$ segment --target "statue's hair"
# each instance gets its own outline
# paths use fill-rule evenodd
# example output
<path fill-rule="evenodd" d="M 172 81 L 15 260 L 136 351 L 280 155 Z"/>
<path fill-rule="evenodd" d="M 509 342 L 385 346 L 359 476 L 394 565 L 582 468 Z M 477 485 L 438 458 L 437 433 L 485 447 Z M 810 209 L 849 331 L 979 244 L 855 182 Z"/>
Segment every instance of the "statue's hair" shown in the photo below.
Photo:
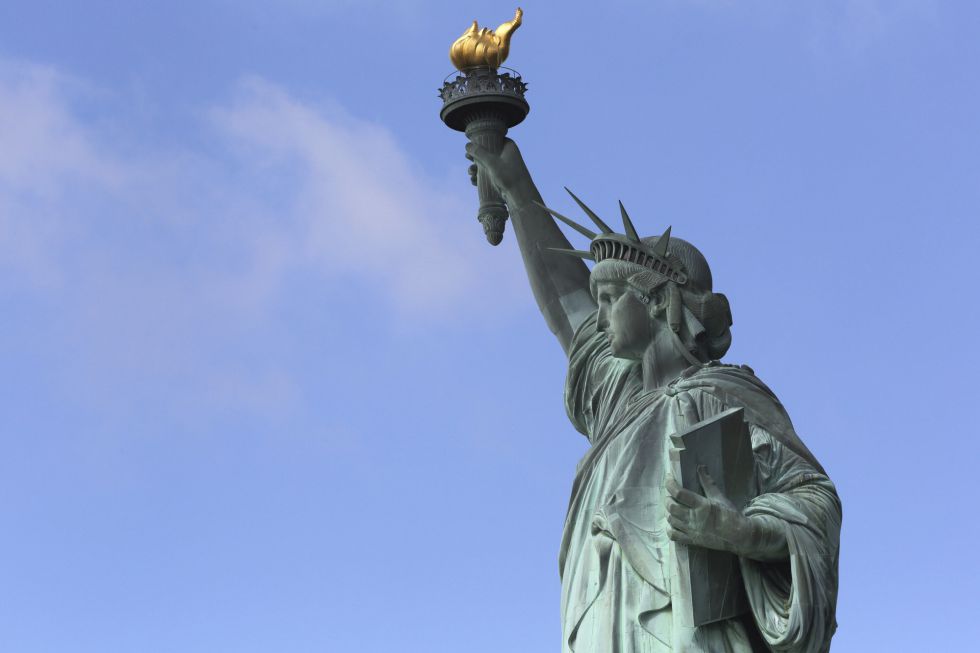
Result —
<path fill-rule="evenodd" d="M 689 282 L 678 288 L 682 303 L 705 328 L 702 333 L 691 333 L 689 329 L 682 328 L 679 335 L 686 348 L 702 360 L 720 359 L 730 347 L 732 338 L 730 328 L 732 321 L 729 303 L 724 294 L 712 292 L 712 276 L 706 260 L 699 250 L 686 241 L 672 236 L 669 242 L 670 254 L 681 260 L 689 273 Z M 605 259 L 595 265 L 590 276 L 590 287 L 593 297 L 597 297 L 597 283 L 602 282 L 621 282 L 642 298 L 657 299 L 650 306 L 660 305 L 668 300 L 666 291 L 669 285 L 677 286 L 666 277 L 638 264 L 616 259 Z M 653 248 L 659 238 L 643 238 L 643 243 Z"/>

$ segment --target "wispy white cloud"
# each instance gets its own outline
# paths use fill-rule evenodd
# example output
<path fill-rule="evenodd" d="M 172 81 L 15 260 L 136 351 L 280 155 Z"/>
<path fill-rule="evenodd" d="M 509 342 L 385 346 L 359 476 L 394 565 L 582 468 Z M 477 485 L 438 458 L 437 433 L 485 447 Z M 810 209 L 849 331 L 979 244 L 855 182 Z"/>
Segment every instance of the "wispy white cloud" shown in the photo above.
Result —
<path fill-rule="evenodd" d="M 117 186 L 121 180 L 123 171 L 99 153 L 91 136 L 71 112 L 65 91 L 79 84 L 52 68 L 32 64 L 0 61 L 0 141 L 4 145 L 0 152 L 0 182 L 7 191 L 13 190 L 41 195 L 57 193 L 69 178 L 106 186 Z"/>
<path fill-rule="evenodd" d="M 484 318 L 508 305 L 500 284 L 515 284 L 518 272 L 505 279 L 480 273 L 480 266 L 501 265 L 501 253 L 482 242 L 461 164 L 456 191 L 426 175 L 383 126 L 354 118 L 336 106 L 315 106 L 298 100 L 283 89 L 260 79 L 245 80 L 231 97 L 203 112 L 209 146 L 160 149 L 134 143 L 122 148 L 103 128 L 109 117 L 77 109 L 78 83 L 49 68 L 6 62 L 0 65 L 0 297 L 8 311 L 29 311 L 22 302 L 39 298 L 59 311 L 59 324 L 49 325 L 51 346 L 64 348 L 62 375 L 82 399 L 116 409 L 139 410 L 140 402 L 167 401 L 176 407 L 202 404 L 265 414 L 288 407 L 299 396 L 291 371 L 271 353 L 263 357 L 261 338 L 274 337 L 269 309 L 284 298 L 296 295 L 296 279 L 313 279 L 325 288 L 320 302 L 342 297 L 350 280 L 398 313 L 398 322 L 425 325 L 461 312 Z"/>
<path fill-rule="evenodd" d="M 786 2 L 782 0 L 669 0 L 672 5 L 691 7 L 706 11 L 721 11 L 753 16 L 761 22 L 800 33 L 814 55 L 819 58 L 860 57 L 882 42 L 904 32 L 935 20 L 939 10 L 938 0 L 822 0 L 810 2 Z"/>
<path fill-rule="evenodd" d="M 835 52 L 851 56 L 864 53 L 878 44 L 898 33 L 905 32 L 909 26 L 918 27 L 936 19 L 937 3 L 933 0 L 834 0 L 826 2 L 807 3 L 803 8 L 806 12 L 811 46 L 815 53 L 825 56 Z"/>
<path fill-rule="evenodd" d="M 242 84 L 235 102 L 212 111 L 213 120 L 243 157 L 266 169 L 290 170 L 300 181 L 291 200 L 291 215 L 280 215 L 280 224 L 291 223 L 263 254 L 266 263 L 284 258 L 307 265 L 329 275 L 355 276 L 372 279 L 406 312 L 413 313 L 455 305 L 480 283 L 475 263 L 484 259 L 477 225 L 465 220 L 466 233 L 458 216 L 470 214 L 472 209 L 418 172 L 417 167 L 382 126 L 360 121 L 333 107 L 330 117 L 290 97 L 285 91 L 261 80 L 253 79 Z"/>
<path fill-rule="evenodd" d="M 0 267 L 7 275 L 16 274 L 21 281 L 34 284 L 51 284 L 58 278 L 57 251 L 71 231 L 71 219 L 64 214 L 69 193 L 80 187 L 115 189 L 120 187 L 124 174 L 120 167 L 102 155 L 88 130 L 73 116 L 67 102 L 66 90 L 78 84 L 49 67 L 0 60 Z"/>

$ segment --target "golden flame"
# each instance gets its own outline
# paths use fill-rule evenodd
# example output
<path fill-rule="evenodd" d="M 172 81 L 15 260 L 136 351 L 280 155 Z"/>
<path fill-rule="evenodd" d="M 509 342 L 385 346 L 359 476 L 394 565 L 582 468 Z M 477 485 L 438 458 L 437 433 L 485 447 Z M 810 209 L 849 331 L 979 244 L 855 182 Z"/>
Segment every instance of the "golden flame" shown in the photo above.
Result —
<path fill-rule="evenodd" d="M 470 28 L 458 39 L 453 43 L 450 49 L 450 58 L 454 66 L 459 70 L 480 66 L 499 67 L 508 56 L 511 36 L 520 26 L 522 22 L 523 11 L 518 7 L 514 19 L 500 25 L 496 30 L 492 31 L 488 28 L 480 28 L 475 20 Z"/>

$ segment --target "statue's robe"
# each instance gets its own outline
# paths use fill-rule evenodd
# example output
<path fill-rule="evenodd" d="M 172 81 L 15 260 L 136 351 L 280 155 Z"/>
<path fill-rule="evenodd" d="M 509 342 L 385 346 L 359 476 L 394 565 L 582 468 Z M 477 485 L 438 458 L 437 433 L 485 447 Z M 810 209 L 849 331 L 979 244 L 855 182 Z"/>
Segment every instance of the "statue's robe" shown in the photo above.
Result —
<path fill-rule="evenodd" d="M 563 651 L 576 653 L 733 652 L 784 651 L 794 653 L 827 652 L 834 631 L 841 506 L 832 482 L 795 433 L 788 416 L 776 397 L 748 368 L 714 364 L 689 368 L 679 379 L 656 391 L 644 391 L 639 363 L 613 358 L 605 334 L 597 333 L 595 313 L 578 330 L 572 344 L 565 396 L 569 418 L 592 445 L 577 467 L 559 558 L 562 589 Z M 690 622 L 690 597 L 680 590 L 675 544 L 666 536 L 665 481 L 669 473 L 669 436 L 727 409 L 742 406 L 751 433 L 759 493 L 743 512 L 774 523 L 786 533 L 789 557 L 772 563 L 740 558 L 743 583 L 752 610 L 743 616 L 695 628 Z"/>

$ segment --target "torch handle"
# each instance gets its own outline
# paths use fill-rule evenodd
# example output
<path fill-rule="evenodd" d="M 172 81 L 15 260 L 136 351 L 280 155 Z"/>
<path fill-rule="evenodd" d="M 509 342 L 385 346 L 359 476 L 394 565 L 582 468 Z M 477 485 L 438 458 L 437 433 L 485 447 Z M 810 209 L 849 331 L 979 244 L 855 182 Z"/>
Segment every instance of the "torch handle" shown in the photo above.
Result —
<path fill-rule="evenodd" d="M 477 186 L 480 205 L 478 212 L 478 219 L 482 224 L 487 240 L 492 245 L 498 245 L 502 240 L 506 220 L 508 216 L 508 210 L 501 196 L 482 167 L 478 167 Z M 501 152 L 508 127 L 500 116 L 488 112 L 473 116 L 467 123 L 465 132 L 470 141 L 481 146 L 490 152 L 497 154 Z"/>

